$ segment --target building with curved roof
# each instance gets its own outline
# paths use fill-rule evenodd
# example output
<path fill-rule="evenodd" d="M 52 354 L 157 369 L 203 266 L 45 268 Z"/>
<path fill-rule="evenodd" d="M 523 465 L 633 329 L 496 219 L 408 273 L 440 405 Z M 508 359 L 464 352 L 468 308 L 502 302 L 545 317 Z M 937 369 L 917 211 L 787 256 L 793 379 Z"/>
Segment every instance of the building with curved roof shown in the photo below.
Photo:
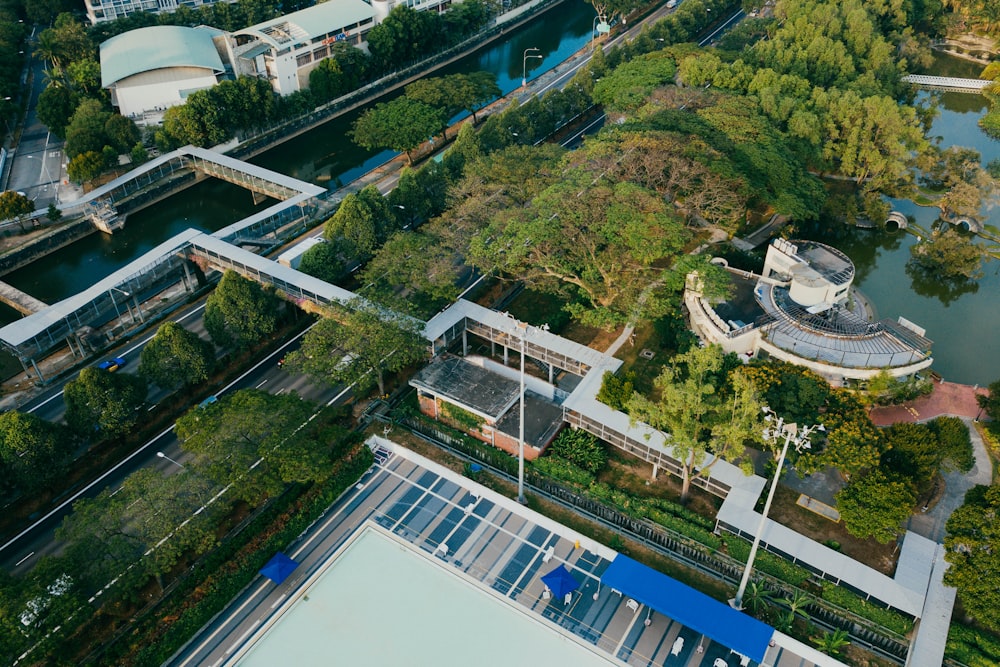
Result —
<path fill-rule="evenodd" d="M 171 106 L 182 104 L 190 93 L 214 86 L 226 69 L 220 51 L 225 54 L 225 32 L 204 26 L 193 28 L 178 26 L 152 26 L 123 33 L 100 44 L 100 57 L 102 86 L 110 91 L 113 104 L 123 116 L 140 118 L 151 112 L 158 113 Z"/>
<path fill-rule="evenodd" d="M 924 330 L 903 318 L 876 320 L 872 309 L 862 295 L 851 289 L 856 270 L 851 259 L 835 248 L 818 242 L 776 239 L 768 248 L 761 275 L 730 269 L 731 291 L 725 299 L 711 301 L 703 296 L 696 275 L 689 276 L 685 297 L 691 328 L 704 342 L 720 344 L 724 350 L 752 357 L 760 354 L 807 367 L 835 383 L 867 380 L 884 370 L 894 377 L 909 376 L 931 365 L 931 341 L 926 338 Z"/>
<path fill-rule="evenodd" d="M 255 76 L 268 79 L 276 93 L 286 95 L 308 87 L 308 75 L 315 66 L 330 55 L 333 43 L 340 42 L 361 46 L 368 32 L 375 24 L 375 10 L 363 0 L 332 0 L 236 31 L 230 37 L 231 59 L 237 76 Z"/>

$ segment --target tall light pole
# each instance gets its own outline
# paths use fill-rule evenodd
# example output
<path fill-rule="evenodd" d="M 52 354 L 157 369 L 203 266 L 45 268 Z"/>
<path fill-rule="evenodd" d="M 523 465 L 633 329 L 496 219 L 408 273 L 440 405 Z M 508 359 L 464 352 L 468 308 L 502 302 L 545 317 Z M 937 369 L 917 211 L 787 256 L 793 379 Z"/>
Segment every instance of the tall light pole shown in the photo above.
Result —
<path fill-rule="evenodd" d="M 157 457 L 162 458 L 175 465 L 182 470 L 186 470 L 186 467 L 177 461 L 171 458 L 161 451 L 156 452 Z"/>
<path fill-rule="evenodd" d="M 777 417 L 773 427 L 765 427 L 763 435 L 766 440 L 777 442 L 780 437 L 784 437 L 784 443 L 779 456 L 775 473 L 761 516 L 744 571 L 735 597 L 729 601 L 730 606 L 738 610 L 743 610 L 742 601 L 749 579 L 762 534 L 790 444 L 794 444 L 796 452 L 812 447 L 808 437 L 816 430 L 825 431 L 825 427 L 821 424 L 799 428 L 796 423 L 785 423 L 783 418 Z M 762 408 L 766 414 L 765 421 L 770 422 L 775 420 L 775 416 L 769 407 Z"/>
<path fill-rule="evenodd" d="M 537 58 L 542 60 L 543 56 L 539 54 L 533 54 L 529 52 L 541 51 L 536 47 L 530 47 L 525 50 L 523 55 L 522 72 L 522 87 L 525 87 L 527 82 L 526 77 L 526 63 L 529 58 Z"/>
<path fill-rule="evenodd" d="M 516 324 L 520 330 L 520 386 L 519 415 L 519 445 L 518 468 L 518 502 L 523 505 L 526 504 L 524 493 L 524 455 L 525 441 L 524 428 L 525 418 L 525 350 L 526 344 L 527 324 L 519 322 Z"/>
<path fill-rule="evenodd" d="M 115 308 L 118 319 L 122 318 L 121 317 L 119 308 L 113 292 L 117 291 L 121 293 L 126 297 L 130 297 L 132 295 L 126 291 L 116 287 L 112 287 L 107 291 L 111 297 L 113 304 Z M 129 310 L 131 316 L 131 311 L 126 301 L 126 305 Z"/>

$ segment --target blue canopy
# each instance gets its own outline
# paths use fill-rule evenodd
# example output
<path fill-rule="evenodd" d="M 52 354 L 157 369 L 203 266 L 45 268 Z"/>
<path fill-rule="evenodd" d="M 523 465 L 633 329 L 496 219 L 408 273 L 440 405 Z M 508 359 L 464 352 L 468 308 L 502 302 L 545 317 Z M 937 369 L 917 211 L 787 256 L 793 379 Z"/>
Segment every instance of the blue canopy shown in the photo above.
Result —
<path fill-rule="evenodd" d="M 773 634 L 771 627 L 678 581 L 623 555 L 618 554 L 601 578 L 603 584 L 621 592 L 630 597 L 758 663 L 762 662 Z"/>
<path fill-rule="evenodd" d="M 298 563 L 283 553 L 279 552 L 270 559 L 259 572 L 263 575 L 277 584 L 281 584 L 294 570 L 297 567 Z"/>
<path fill-rule="evenodd" d="M 563 565 L 559 566 L 547 574 L 541 577 L 542 582 L 551 590 L 556 598 L 561 598 L 579 588 L 579 583 Z"/>

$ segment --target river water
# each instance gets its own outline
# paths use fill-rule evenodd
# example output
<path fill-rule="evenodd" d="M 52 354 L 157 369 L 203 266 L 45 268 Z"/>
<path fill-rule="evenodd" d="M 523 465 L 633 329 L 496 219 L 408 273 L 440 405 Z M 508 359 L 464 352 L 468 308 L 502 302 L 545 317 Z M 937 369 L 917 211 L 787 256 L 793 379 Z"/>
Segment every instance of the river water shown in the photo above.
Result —
<path fill-rule="evenodd" d="M 854 229 L 831 223 L 807 235 L 843 249 L 857 264 L 856 286 L 870 297 L 881 317 L 904 317 L 925 328 L 933 345 L 934 368 L 948 380 L 982 385 L 1000 378 L 1000 321 L 1000 262 L 987 263 L 984 276 L 973 290 L 956 294 L 940 284 L 915 281 L 904 270 L 914 236 L 904 233 L 886 233 Z M 126 229 L 113 237 L 94 235 L 3 279 L 46 302 L 56 301 L 105 276 L 181 230 L 194 227 L 212 232 L 262 207 L 252 207 L 249 193 L 237 187 L 209 180 L 129 217 Z M 440 73 L 491 71 L 505 94 L 520 86 L 523 51 L 537 46 L 545 59 L 529 61 L 529 79 L 555 66 L 589 41 L 594 9 L 580 0 L 568 0 L 509 37 L 467 57 Z M 352 144 L 347 133 L 358 114 L 347 114 L 254 158 L 253 163 L 333 189 L 354 179 L 392 157 L 391 151 L 369 152 Z M 987 107 L 983 96 L 957 93 L 921 92 L 921 99 L 937 98 L 941 107 L 930 136 L 940 136 L 942 145 L 972 146 L 982 153 L 984 163 L 1000 156 L 1000 144 L 982 133 L 976 123 Z M 976 77 L 981 69 L 978 65 L 950 57 L 939 57 L 929 74 Z M 894 207 L 913 217 L 927 229 L 937 216 L 937 209 L 916 206 L 910 202 L 894 202 Z M 18 315 L 11 310 L 0 314 L 2 321 L 11 321 Z M 988 224 L 1000 225 L 1000 217 L 994 212 Z"/>
<path fill-rule="evenodd" d="M 838 247 L 855 262 L 857 270 L 855 286 L 871 299 L 880 317 L 895 319 L 901 316 L 924 328 L 932 342 L 933 368 L 948 381 L 982 385 L 1000 379 L 1000 270 L 1000 261 L 985 262 L 983 277 L 965 290 L 950 289 L 947 285 L 914 277 L 905 270 L 911 247 L 918 241 L 912 234 L 848 228 L 836 223 L 826 223 L 821 230 L 803 235 Z M 939 137 L 942 148 L 954 145 L 972 147 L 981 152 L 983 164 L 1000 157 L 1000 143 L 984 134 L 978 127 L 978 119 L 987 111 L 987 101 L 980 95 L 923 91 L 918 95 L 921 101 L 937 100 L 939 111 L 928 136 Z M 968 61 L 941 55 L 927 74 L 977 78 L 983 66 Z M 931 229 L 940 209 L 918 206 L 909 201 L 893 200 L 893 208 L 911 217 L 924 229 Z M 989 213 L 988 225 L 1000 225 L 1000 211 L 994 207 Z"/>

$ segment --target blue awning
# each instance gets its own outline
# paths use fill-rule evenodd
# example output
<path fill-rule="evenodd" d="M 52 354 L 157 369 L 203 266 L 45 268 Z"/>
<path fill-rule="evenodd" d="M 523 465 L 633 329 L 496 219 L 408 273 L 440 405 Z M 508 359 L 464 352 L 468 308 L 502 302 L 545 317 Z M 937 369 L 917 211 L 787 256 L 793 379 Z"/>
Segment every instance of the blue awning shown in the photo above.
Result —
<path fill-rule="evenodd" d="M 601 577 L 601 582 L 725 646 L 759 663 L 763 660 L 774 630 L 769 626 L 653 569 L 623 555 L 619 554 Z"/>
<path fill-rule="evenodd" d="M 297 567 L 298 563 L 283 553 L 279 552 L 270 559 L 259 572 L 261 574 L 277 584 L 281 584 L 292 572 Z"/>
<path fill-rule="evenodd" d="M 551 590 L 557 599 L 562 598 L 568 593 L 575 591 L 579 587 L 579 583 L 563 565 L 559 566 L 547 574 L 541 577 L 542 582 Z"/>

